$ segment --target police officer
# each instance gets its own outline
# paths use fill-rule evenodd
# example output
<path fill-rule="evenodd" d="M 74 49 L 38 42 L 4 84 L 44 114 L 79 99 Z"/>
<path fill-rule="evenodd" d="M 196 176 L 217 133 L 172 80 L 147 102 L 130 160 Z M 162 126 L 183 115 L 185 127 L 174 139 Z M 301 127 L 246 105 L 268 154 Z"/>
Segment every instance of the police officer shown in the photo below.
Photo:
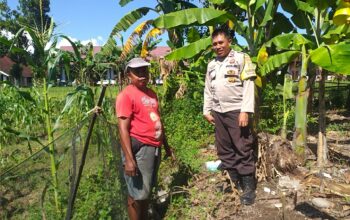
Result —
<path fill-rule="evenodd" d="M 251 129 L 252 123 L 250 115 L 254 114 L 254 88 L 255 90 L 254 80 L 256 76 L 255 71 L 255 66 L 248 55 L 230 49 L 231 37 L 227 30 L 221 29 L 216 29 L 212 34 L 212 47 L 217 57 L 208 64 L 205 82 L 203 114 L 206 120 L 215 126 L 215 144 L 217 148 L 218 156 L 222 162 L 221 167 L 229 172 L 231 180 L 235 183 L 237 188 L 241 188 L 243 192 L 240 199 L 242 204 L 249 205 L 253 204 L 256 196 L 255 193 L 256 186 L 255 175 L 255 157 L 253 152 L 254 140 Z"/>

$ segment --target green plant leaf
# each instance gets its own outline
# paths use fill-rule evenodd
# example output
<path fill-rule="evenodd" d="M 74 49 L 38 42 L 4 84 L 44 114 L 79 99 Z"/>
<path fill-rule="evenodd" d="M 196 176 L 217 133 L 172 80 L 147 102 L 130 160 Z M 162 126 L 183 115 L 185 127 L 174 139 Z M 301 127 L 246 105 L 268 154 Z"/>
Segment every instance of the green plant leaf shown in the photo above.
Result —
<path fill-rule="evenodd" d="M 332 41 L 334 42 L 338 40 L 343 36 L 350 33 L 350 28 L 349 30 L 348 25 L 344 24 L 345 25 L 336 26 L 332 26 L 332 27 L 327 33 L 322 36 L 323 39 Z"/>
<path fill-rule="evenodd" d="M 110 35 L 111 36 L 112 36 L 120 32 L 121 31 L 125 31 L 132 25 L 141 18 L 146 15 L 147 15 L 150 10 L 154 10 L 152 8 L 146 7 L 142 7 L 132 11 L 127 14 L 122 18 L 120 20 L 114 27 Z"/>
<path fill-rule="evenodd" d="M 291 34 L 287 34 L 279 35 L 273 38 L 267 42 L 265 43 L 266 47 L 271 47 L 273 43 L 279 50 L 286 50 L 295 49 L 295 50 L 300 49 L 300 46 L 308 44 L 309 45 L 313 45 L 313 44 L 310 40 L 306 39 L 303 35 L 296 33 L 289 33 Z"/>
<path fill-rule="evenodd" d="M 289 0 L 291 1 L 280 1 L 281 6 L 283 10 L 291 14 L 294 14 L 297 10 L 297 6 L 294 0 Z"/>
<path fill-rule="evenodd" d="M 312 62 L 321 67 L 327 70 L 332 72 L 337 73 L 348 75 L 350 75 L 350 43 L 339 43 L 341 44 L 330 45 L 318 48 L 310 53 L 310 57 Z"/>
<path fill-rule="evenodd" d="M 246 11 L 247 11 L 248 7 L 249 0 L 234 0 L 234 2 L 237 6 Z"/>
<path fill-rule="evenodd" d="M 204 25 L 215 24 L 224 22 L 228 20 L 228 14 L 224 11 L 214 9 L 210 8 L 190 8 L 192 9 L 187 9 L 179 11 L 166 14 L 159 17 L 154 20 L 154 25 L 158 28 L 168 28 L 166 29 L 177 27 L 189 25 Z"/>
<path fill-rule="evenodd" d="M 226 1 L 224 0 L 209 0 L 210 3 L 220 5 L 224 3 Z"/>
<path fill-rule="evenodd" d="M 301 29 L 311 29 L 311 26 L 304 12 L 298 10 L 298 11 L 295 12 L 291 18 L 291 19 L 296 26 Z"/>
<path fill-rule="evenodd" d="M 264 26 L 268 23 L 267 22 L 273 19 L 272 14 L 273 5 L 274 1 L 270 0 L 269 0 L 265 13 L 264 18 L 260 25 L 260 26 Z"/>
<path fill-rule="evenodd" d="M 211 37 L 207 37 L 207 38 L 202 39 L 190 44 L 180 48 L 173 51 L 167 55 L 166 54 L 166 59 L 171 60 L 176 60 L 187 59 L 192 57 L 196 55 L 202 51 L 208 48 L 211 44 Z"/>
<path fill-rule="evenodd" d="M 294 27 L 290 20 L 282 13 L 278 13 L 280 12 L 276 13 L 274 18 L 275 22 L 274 26 L 273 27 L 275 31 L 277 28 L 277 32 L 280 36 L 281 33 L 291 33 L 289 32 L 293 31 Z"/>
<path fill-rule="evenodd" d="M 314 10 L 314 7 L 313 7 L 309 4 L 305 2 L 298 0 L 296 2 L 296 4 L 298 9 L 305 12 L 312 14 L 313 14 Z"/>
<path fill-rule="evenodd" d="M 257 0 L 256 3 L 254 11 L 256 13 L 259 9 L 259 8 L 263 6 L 266 0 Z"/>
<path fill-rule="evenodd" d="M 261 75 L 264 76 L 281 67 L 286 64 L 290 63 L 294 58 L 300 54 L 300 52 L 298 51 L 288 51 L 275 55 L 271 56 L 262 67 L 260 70 Z"/>
<path fill-rule="evenodd" d="M 192 43 L 196 41 L 200 40 L 200 38 L 201 38 L 199 33 L 197 29 L 195 28 L 190 28 L 187 35 L 187 41 L 190 43 Z"/>
<path fill-rule="evenodd" d="M 326 9 L 329 5 L 328 1 L 329 1 L 331 0 L 326 1 L 322 0 L 307 0 L 307 2 L 310 6 L 315 7 L 316 7 L 321 10 L 322 10 Z"/>
<path fill-rule="evenodd" d="M 4 37 L 0 36 L 0 42 L 1 44 L 6 46 L 9 47 L 10 50 L 14 53 L 18 53 L 27 54 L 28 52 L 21 48 L 14 46 L 11 41 Z"/>
<path fill-rule="evenodd" d="M 120 0 L 119 3 L 120 6 L 122 7 L 129 3 L 130 2 L 134 0 Z"/>

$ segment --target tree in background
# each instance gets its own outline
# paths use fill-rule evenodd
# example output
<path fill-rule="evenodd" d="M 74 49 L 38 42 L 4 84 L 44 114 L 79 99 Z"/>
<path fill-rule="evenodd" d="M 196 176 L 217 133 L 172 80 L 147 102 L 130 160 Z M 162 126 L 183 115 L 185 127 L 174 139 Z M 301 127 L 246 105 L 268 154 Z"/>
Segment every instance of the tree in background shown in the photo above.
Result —
<path fill-rule="evenodd" d="M 35 27 L 39 30 L 43 31 L 49 27 L 51 20 L 50 16 L 48 14 L 50 11 L 50 0 L 19 0 L 19 5 L 18 10 L 21 12 L 22 18 L 19 22 L 24 22 L 28 25 L 34 27 Z"/>
<path fill-rule="evenodd" d="M 25 57 L 22 52 L 9 51 L 11 44 L 8 40 L 9 40 L 19 31 L 21 27 L 18 21 L 22 19 L 21 15 L 18 11 L 10 9 L 7 3 L 7 0 L 2 0 L 0 3 L 0 36 L 4 41 L 0 46 L 0 57 L 4 56 L 8 56 L 14 63 L 9 74 L 18 82 L 20 81 L 22 74 L 22 69 L 21 65 L 26 65 L 26 61 Z M 28 49 L 29 45 L 29 41 L 25 34 L 17 37 L 16 46 L 24 49 Z"/>

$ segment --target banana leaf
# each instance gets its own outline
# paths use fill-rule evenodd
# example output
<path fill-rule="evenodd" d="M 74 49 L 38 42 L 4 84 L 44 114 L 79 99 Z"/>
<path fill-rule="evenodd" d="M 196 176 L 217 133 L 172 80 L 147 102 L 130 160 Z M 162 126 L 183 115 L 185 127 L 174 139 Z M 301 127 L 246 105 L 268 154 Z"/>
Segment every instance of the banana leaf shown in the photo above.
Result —
<path fill-rule="evenodd" d="M 207 25 L 221 23 L 225 22 L 229 19 L 229 15 L 224 11 L 214 9 L 210 8 L 190 8 L 192 9 L 187 9 L 166 14 L 159 17 L 154 20 L 154 25 L 158 28 L 166 28 L 166 29 L 183 26 L 192 25 Z"/>
<path fill-rule="evenodd" d="M 301 11 L 297 11 L 291 18 L 291 19 L 296 26 L 301 29 L 307 29 L 309 30 L 313 27 L 310 24 L 310 23 L 305 15 L 305 13 Z"/>
<path fill-rule="evenodd" d="M 122 18 L 120 20 L 114 27 L 110 35 L 112 36 L 120 32 L 121 31 L 125 31 L 132 25 L 141 18 L 146 15 L 147 15 L 150 10 L 154 10 L 152 8 L 146 7 L 142 7 L 132 11 L 127 14 Z"/>
<path fill-rule="evenodd" d="M 201 37 L 197 29 L 193 27 L 189 29 L 187 36 L 187 41 L 190 43 L 192 43 L 201 39 Z"/>
<path fill-rule="evenodd" d="M 337 1 L 333 0 L 327 0 L 329 1 L 320 0 L 308 0 L 306 1 L 310 6 L 315 7 L 319 8 L 317 9 L 323 10 L 330 6 L 330 3 L 334 3 L 333 4 Z"/>
<path fill-rule="evenodd" d="M 274 30 L 278 30 L 278 33 L 281 34 L 282 32 L 285 33 L 289 33 L 293 31 L 294 27 L 290 20 L 282 13 L 277 12 L 274 17 L 275 19 L 274 18 L 275 23 L 273 27 Z"/>
<path fill-rule="evenodd" d="M 249 1 L 245 0 L 235 0 L 234 2 L 237 6 L 246 11 L 247 11 L 248 7 L 248 5 Z"/>
<path fill-rule="evenodd" d="M 350 43 L 341 43 L 333 45 L 329 45 L 315 49 L 310 54 L 311 61 L 317 65 L 329 71 L 346 75 L 350 75 Z"/>
<path fill-rule="evenodd" d="M 219 5 L 224 3 L 226 1 L 224 0 L 208 0 L 210 3 Z"/>
<path fill-rule="evenodd" d="M 312 48 L 313 44 L 314 43 L 304 37 L 303 35 L 296 33 L 291 33 L 289 34 L 285 34 L 277 36 L 265 43 L 266 47 L 271 47 L 273 43 L 277 48 L 279 50 L 301 50 L 301 45 L 310 45 Z"/>
<path fill-rule="evenodd" d="M 207 38 L 202 39 L 188 45 L 180 48 L 173 51 L 167 55 L 166 54 L 166 59 L 170 60 L 174 60 L 187 59 L 192 57 L 211 46 L 211 37 L 207 37 Z"/>
<path fill-rule="evenodd" d="M 129 3 L 130 2 L 134 0 L 120 0 L 119 3 L 120 6 L 122 7 Z"/>
<path fill-rule="evenodd" d="M 348 25 L 344 24 L 344 25 L 337 26 L 333 26 L 327 33 L 322 36 L 322 38 L 326 40 L 330 40 L 335 39 L 333 40 L 338 40 L 343 36 L 350 33 L 350 28 L 349 30 Z"/>
<path fill-rule="evenodd" d="M 264 5 L 265 1 L 266 0 L 257 0 L 256 2 L 254 11 L 255 13 Z"/>
<path fill-rule="evenodd" d="M 294 58 L 300 54 L 300 51 L 288 51 L 275 55 L 271 56 L 262 67 L 260 70 L 261 75 L 264 76 L 281 67 L 286 64 L 290 63 Z"/>
<path fill-rule="evenodd" d="M 260 25 L 260 27 L 262 27 L 266 25 L 268 21 L 272 20 L 274 18 L 272 17 L 273 5 L 274 1 L 270 0 L 268 2 L 268 3 L 265 13 L 264 18 Z"/>
<path fill-rule="evenodd" d="M 296 2 L 296 4 L 298 8 L 298 10 L 304 11 L 304 12 L 308 13 L 313 14 L 314 10 L 314 6 L 313 8 L 309 3 L 298 0 Z"/>

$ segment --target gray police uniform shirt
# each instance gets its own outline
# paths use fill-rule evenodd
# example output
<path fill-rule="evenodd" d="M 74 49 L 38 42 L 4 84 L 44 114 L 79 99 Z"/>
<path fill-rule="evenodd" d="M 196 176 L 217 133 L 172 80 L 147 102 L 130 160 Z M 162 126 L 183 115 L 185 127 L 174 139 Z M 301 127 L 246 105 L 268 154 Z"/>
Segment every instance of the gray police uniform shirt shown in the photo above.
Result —
<path fill-rule="evenodd" d="M 206 115 L 213 111 L 224 113 L 229 111 L 238 110 L 242 112 L 254 113 L 255 97 L 255 86 L 254 81 L 256 77 L 255 66 L 248 55 L 243 53 L 231 50 L 227 57 L 221 59 L 217 57 L 208 64 L 205 82 L 203 114 Z"/>

